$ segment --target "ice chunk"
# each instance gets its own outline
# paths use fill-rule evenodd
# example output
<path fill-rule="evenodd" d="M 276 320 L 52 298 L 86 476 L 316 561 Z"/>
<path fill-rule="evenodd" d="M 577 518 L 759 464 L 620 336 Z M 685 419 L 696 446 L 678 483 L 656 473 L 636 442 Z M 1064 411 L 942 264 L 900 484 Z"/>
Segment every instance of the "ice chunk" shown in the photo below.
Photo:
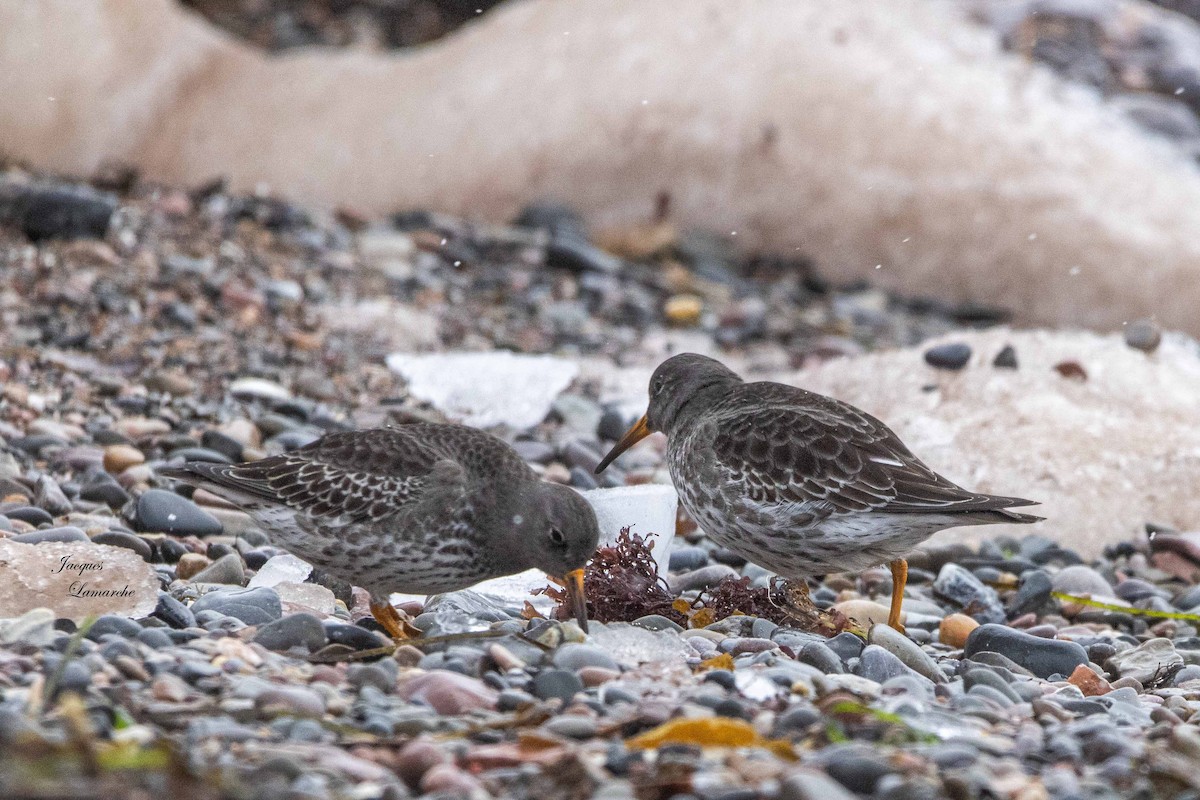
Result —
<path fill-rule="evenodd" d="M 332 591 L 325 587 L 317 584 L 283 581 L 273 586 L 282 603 L 290 604 L 308 609 L 327 616 L 333 614 L 336 609 L 336 599 Z"/>
<path fill-rule="evenodd" d="M 53 628 L 56 617 L 54 612 L 47 608 L 35 608 L 14 619 L 0 619 L 0 644 L 9 644 L 20 642 L 36 646 L 46 646 L 53 642 L 57 633 Z"/>
<path fill-rule="evenodd" d="M 0 539 L 0 617 L 19 617 L 36 608 L 50 608 L 56 616 L 78 621 L 90 616 L 117 614 L 136 618 L 148 615 L 157 605 L 159 581 L 153 567 L 129 549 L 83 542 L 46 542 L 34 545 Z"/>
<path fill-rule="evenodd" d="M 779 684 L 761 675 L 758 671 L 739 669 L 734 672 L 734 678 L 735 686 L 743 696 L 757 703 L 765 702 L 774 698 L 783 691 Z"/>
<path fill-rule="evenodd" d="M 493 352 L 416 355 L 397 353 L 386 358 L 388 367 L 404 378 L 413 397 L 428 402 L 452 419 L 476 427 L 507 426 L 515 430 L 525 430 L 542 422 L 555 399 L 577 375 L 578 369 L 573 362 L 547 355 L 527 355 L 497 351 Z"/>
<path fill-rule="evenodd" d="M 266 561 L 248 583 L 249 588 L 262 587 L 274 587 L 283 582 L 303 583 L 312 571 L 313 567 L 308 563 L 293 555 L 285 553 L 273 557 Z"/>
<path fill-rule="evenodd" d="M 697 655 L 695 650 L 674 631 L 656 631 L 625 623 L 610 623 L 594 626 L 590 636 L 592 644 L 600 647 L 619 663 L 627 667 L 635 667 L 644 663 L 665 662 L 679 663 L 688 657 Z"/>
<path fill-rule="evenodd" d="M 649 537 L 654 543 L 652 554 L 662 575 L 666 576 L 671 544 L 674 539 L 678 499 L 674 487 L 660 484 L 641 485 L 592 490 L 582 493 L 595 510 L 601 534 L 601 545 L 614 544 L 621 529 L 629 526 L 634 533 Z"/>
<path fill-rule="evenodd" d="M 467 629 L 482 629 L 498 618 L 496 614 L 504 609 L 522 610 L 527 600 L 542 616 L 550 616 L 554 602 L 544 595 L 534 595 L 533 591 L 551 584 L 545 573 L 534 568 L 517 574 L 481 582 L 470 589 L 436 596 L 436 605 L 441 610 L 472 621 Z M 427 596 L 399 593 L 393 593 L 389 599 L 395 605 L 412 601 L 425 601 Z"/>

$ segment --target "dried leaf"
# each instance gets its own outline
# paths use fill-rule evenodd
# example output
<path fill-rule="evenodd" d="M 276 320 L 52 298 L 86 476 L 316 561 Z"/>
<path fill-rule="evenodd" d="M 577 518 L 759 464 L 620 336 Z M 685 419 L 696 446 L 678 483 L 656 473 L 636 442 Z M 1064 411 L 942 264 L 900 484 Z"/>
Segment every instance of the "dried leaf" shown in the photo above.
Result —
<path fill-rule="evenodd" d="M 789 742 L 764 739 L 748 721 L 726 717 L 711 717 L 707 718 L 674 719 L 625 741 L 628 748 L 637 749 L 652 749 L 672 744 L 695 745 L 703 747 L 763 747 L 785 757 L 794 758 L 794 753 Z"/>
<path fill-rule="evenodd" d="M 733 671 L 734 667 L 734 661 L 732 655 L 728 653 L 723 653 L 716 656 L 711 657 L 700 662 L 697 668 L 701 670 L 720 669 Z"/>

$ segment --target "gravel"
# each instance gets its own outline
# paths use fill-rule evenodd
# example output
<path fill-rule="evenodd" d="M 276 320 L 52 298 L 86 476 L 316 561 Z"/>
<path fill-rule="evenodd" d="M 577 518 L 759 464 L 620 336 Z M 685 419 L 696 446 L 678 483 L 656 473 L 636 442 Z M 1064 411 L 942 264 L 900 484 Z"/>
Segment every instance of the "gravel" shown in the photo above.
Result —
<path fill-rule="evenodd" d="M 1200 737 L 1200 619 L 1173 615 L 1200 606 L 1194 561 L 1200 540 L 1186 532 L 1140 537 L 1089 562 L 1043 535 L 990 539 L 979 549 L 928 547 L 912 570 L 905 600 L 907 637 L 883 625 L 811 632 L 797 622 L 744 614 L 705 624 L 653 607 L 582 634 L 573 624 L 533 619 L 481 596 L 461 593 L 414 601 L 409 609 L 428 637 L 389 652 L 359 590 L 319 574 L 279 572 L 286 560 L 243 513 L 157 475 L 184 457 L 220 462 L 284 452 L 328 431 L 439 418 L 382 365 L 388 353 L 490 349 L 649 364 L 674 336 L 739 351 L 779 369 L 956 332 L 955 309 L 862 287 L 828 288 L 804 262 L 742 262 L 689 236 L 655 257 L 607 253 L 561 212 L 532 212 L 517 226 L 479 226 L 428 214 L 380 222 L 302 212 L 275 198 L 141 185 L 116 191 L 42 182 L 62 190 L 64 220 L 77 198 L 113 207 L 104 223 L 31 237 L 18 224 L 0 228 L 6 333 L 0 352 L 0 535 L 28 542 L 89 541 L 121 548 L 150 564 L 162 591 L 144 620 L 103 614 L 88 628 L 39 608 L 0 622 L 0 796 L 143 796 L 164 790 L 200 797 L 400 798 L 419 795 L 703 798 L 1148 797 L 1192 790 Z M 572 385 L 544 421 L 514 434 L 521 456 L 546 477 L 582 485 L 598 458 L 641 412 L 610 403 L 603 389 L 584 379 Z M 663 587 L 692 601 L 729 577 L 769 586 L 772 574 L 714 545 L 691 521 L 681 518 Z M 887 571 L 827 575 L 810 593 L 818 605 L 886 613 Z M 604 480 L 635 483 L 665 479 L 658 450 L 648 442 Z M 971 355 L 932 348 L 931 364 L 960 369 Z M 685 309 L 701 296 L 704 314 L 669 319 L 664 308 Z M 1112 609 L 1060 599 L 1053 592 L 1098 598 Z M 981 363 L 1015 368 L 1016 358 L 988 352 Z M 661 736 L 660 744 L 643 750 L 639 735 Z"/>

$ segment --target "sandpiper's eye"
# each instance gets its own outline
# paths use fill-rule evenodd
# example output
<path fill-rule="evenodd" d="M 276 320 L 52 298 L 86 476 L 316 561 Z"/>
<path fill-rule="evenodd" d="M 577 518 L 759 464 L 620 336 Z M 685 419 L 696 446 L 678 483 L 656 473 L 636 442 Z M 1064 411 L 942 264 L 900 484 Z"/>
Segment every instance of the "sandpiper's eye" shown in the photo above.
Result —
<path fill-rule="evenodd" d="M 665 384 L 664 379 L 660 377 L 654 380 L 652 387 L 652 391 L 655 395 L 661 393 L 663 389 Z"/>
<path fill-rule="evenodd" d="M 564 545 L 566 540 L 564 535 L 558 528 L 551 528 L 549 535 L 552 543 L 559 546 Z"/>

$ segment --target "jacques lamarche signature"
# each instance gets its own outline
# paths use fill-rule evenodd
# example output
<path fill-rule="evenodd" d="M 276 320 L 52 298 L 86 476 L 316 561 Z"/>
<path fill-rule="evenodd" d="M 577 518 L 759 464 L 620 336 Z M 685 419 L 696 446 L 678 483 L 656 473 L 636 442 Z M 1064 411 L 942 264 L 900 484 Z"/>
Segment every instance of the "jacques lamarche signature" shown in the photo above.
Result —
<path fill-rule="evenodd" d="M 74 562 L 69 554 L 61 558 L 57 569 L 52 570 L 52 574 L 58 574 L 64 572 L 71 572 L 78 573 L 80 580 L 73 581 L 68 588 L 68 594 L 73 597 L 86 598 L 131 597 L 134 593 L 127 585 L 119 589 L 114 588 L 102 589 L 89 589 L 87 583 L 81 579 L 89 572 L 100 572 L 104 569 L 100 562 Z"/>

